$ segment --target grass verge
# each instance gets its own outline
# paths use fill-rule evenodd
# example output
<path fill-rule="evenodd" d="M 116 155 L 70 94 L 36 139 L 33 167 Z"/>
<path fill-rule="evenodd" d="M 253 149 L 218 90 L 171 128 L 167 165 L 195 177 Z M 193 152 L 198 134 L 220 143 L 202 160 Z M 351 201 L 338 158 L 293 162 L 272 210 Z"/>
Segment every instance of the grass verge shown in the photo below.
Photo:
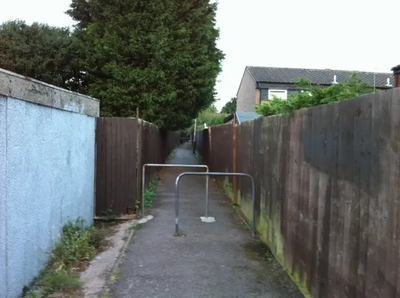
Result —
<path fill-rule="evenodd" d="M 156 176 L 152 178 L 148 185 L 146 190 L 144 194 L 144 203 L 145 207 L 152 207 L 154 202 L 154 198 L 156 194 L 157 187 L 158 181 L 159 180 L 158 176 Z"/>
<path fill-rule="evenodd" d="M 106 249 L 108 244 L 105 238 L 111 234 L 113 230 L 110 224 L 99 223 L 91 227 L 86 227 L 84 219 L 78 218 L 77 220 L 68 222 L 63 228 L 61 239 L 54 249 L 48 265 L 34 281 L 30 287 L 24 287 L 23 292 L 23 297 L 34 298 L 43 298 L 51 296 L 54 293 L 60 294 L 64 297 L 79 297 L 79 291 L 82 285 L 79 279 L 79 273 L 83 271 L 96 254 Z"/>

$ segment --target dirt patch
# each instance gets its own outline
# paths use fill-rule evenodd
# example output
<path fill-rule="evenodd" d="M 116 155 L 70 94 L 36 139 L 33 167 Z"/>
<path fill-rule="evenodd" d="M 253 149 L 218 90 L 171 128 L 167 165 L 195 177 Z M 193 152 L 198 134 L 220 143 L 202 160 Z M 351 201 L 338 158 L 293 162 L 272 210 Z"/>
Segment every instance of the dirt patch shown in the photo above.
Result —
<path fill-rule="evenodd" d="M 256 260 L 267 260 L 267 258 L 273 256 L 267 246 L 264 244 L 259 240 L 254 240 L 254 241 L 243 244 L 243 247 L 247 255 Z"/>

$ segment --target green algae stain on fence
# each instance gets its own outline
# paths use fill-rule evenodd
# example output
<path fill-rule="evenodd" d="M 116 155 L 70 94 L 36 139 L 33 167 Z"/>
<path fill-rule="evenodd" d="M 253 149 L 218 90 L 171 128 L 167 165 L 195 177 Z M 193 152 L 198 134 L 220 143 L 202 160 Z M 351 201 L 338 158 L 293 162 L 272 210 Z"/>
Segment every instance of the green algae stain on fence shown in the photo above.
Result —
<path fill-rule="evenodd" d="M 224 179 L 222 183 L 222 188 L 227 196 L 233 201 L 233 195 L 234 197 L 233 191 L 233 187 L 229 180 L 229 177 L 224 177 Z"/>
<path fill-rule="evenodd" d="M 280 213 L 276 212 L 272 212 L 275 216 L 272 218 L 268 216 L 264 213 L 257 217 L 256 218 L 256 229 L 259 236 L 262 241 L 269 249 L 281 266 L 286 269 L 286 271 L 290 277 L 306 298 L 313 298 L 307 288 L 307 281 L 310 278 L 303 273 L 303 281 L 299 272 L 294 271 L 285 264 L 284 243 L 284 236 L 281 231 L 281 222 Z M 250 226 L 253 214 L 252 200 L 251 196 L 246 196 L 242 198 L 240 189 L 238 191 L 238 204 L 241 211 L 244 216 L 246 221 Z M 224 191 L 231 200 L 233 200 L 233 192 L 228 182 L 230 180 L 226 179 L 222 185 Z"/>

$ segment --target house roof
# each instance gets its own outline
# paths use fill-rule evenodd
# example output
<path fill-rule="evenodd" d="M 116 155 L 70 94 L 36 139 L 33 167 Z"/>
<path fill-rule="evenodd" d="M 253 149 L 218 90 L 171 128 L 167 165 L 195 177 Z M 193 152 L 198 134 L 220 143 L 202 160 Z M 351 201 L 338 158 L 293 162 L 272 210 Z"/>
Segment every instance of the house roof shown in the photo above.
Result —
<path fill-rule="evenodd" d="M 312 83 L 320 85 L 331 85 L 336 74 L 336 81 L 339 82 L 347 80 L 351 78 L 352 73 L 356 72 L 361 79 L 372 86 L 374 86 L 374 78 L 375 80 L 375 86 L 379 88 L 386 88 L 394 86 L 394 78 L 393 73 L 354 71 L 337 70 L 327 69 L 313 69 L 291 68 L 261 67 L 247 66 L 247 68 L 257 83 L 259 82 L 270 83 L 296 83 L 299 78 L 308 78 Z M 390 84 L 393 86 L 387 86 L 387 79 L 390 78 Z"/>
<path fill-rule="evenodd" d="M 257 112 L 236 112 L 237 120 L 238 118 L 238 123 L 240 124 L 246 121 L 249 121 L 254 120 L 258 118 L 263 117 L 261 115 L 256 113 Z"/>
<path fill-rule="evenodd" d="M 257 112 L 236 112 L 233 114 L 231 114 L 224 118 L 224 123 L 226 123 L 231 120 L 233 119 L 234 115 L 236 115 L 239 124 L 240 124 L 246 121 L 250 121 L 262 117 L 261 115 L 256 113 Z"/>
<path fill-rule="evenodd" d="M 235 114 L 231 114 L 227 116 L 224 118 L 224 123 L 226 123 L 233 119 Z"/>

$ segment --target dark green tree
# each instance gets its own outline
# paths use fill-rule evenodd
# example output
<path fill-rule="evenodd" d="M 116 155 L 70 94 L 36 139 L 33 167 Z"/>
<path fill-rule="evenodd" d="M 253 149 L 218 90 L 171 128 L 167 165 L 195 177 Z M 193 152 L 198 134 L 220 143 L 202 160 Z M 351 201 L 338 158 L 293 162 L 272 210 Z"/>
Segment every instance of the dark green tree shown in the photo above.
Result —
<path fill-rule="evenodd" d="M 221 113 L 232 114 L 236 112 L 237 101 L 236 97 L 232 98 L 231 99 L 231 100 L 225 104 L 221 110 Z"/>
<path fill-rule="evenodd" d="M 35 79 L 67 89 L 84 93 L 85 89 L 83 82 L 83 73 L 79 65 L 79 60 L 76 55 L 77 45 L 73 43 L 73 39 L 68 28 L 62 28 L 52 27 L 45 24 L 33 23 L 32 25 L 28 25 L 23 21 L 16 20 L 7 22 L 0 25 L 0 67 Z"/>
<path fill-rule="evenodd" d="M 141 117 L 163 128 L 176 129 L 187 127 L 200 111 L 209 106 L 215 101 L 214 88 L 223 54 L 215 45 L 220 32 L 215 27 L 215 17 L 217 5 L 209 1 L 189 0 L 185 1 L 177 0 L 118 0 L 114 1 L 100 0 L 73 0 L 68 13 L 77 23 L 74 35 L 80 40 L 83 47 L 84 63 L 88 74 L 89 94 L 101 99 L 101 113 L 105 116 L 133 116 L 139 106 Z"/>

